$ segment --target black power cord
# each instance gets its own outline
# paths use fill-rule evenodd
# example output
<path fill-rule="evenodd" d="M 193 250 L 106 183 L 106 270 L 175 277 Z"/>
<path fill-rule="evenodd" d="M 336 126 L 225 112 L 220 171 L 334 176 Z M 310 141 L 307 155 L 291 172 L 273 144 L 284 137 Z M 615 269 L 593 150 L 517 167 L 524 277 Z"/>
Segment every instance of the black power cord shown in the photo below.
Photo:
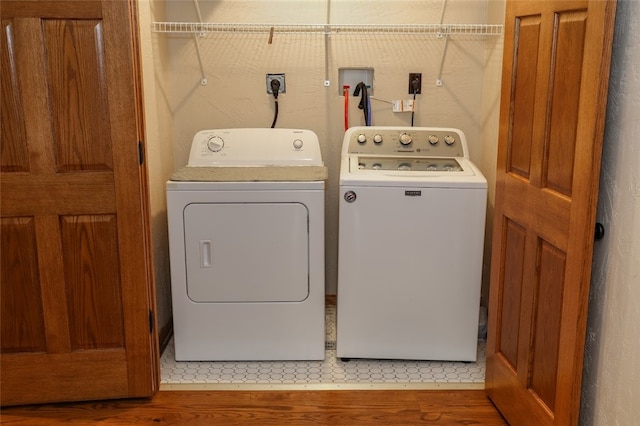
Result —
<path fill-rule="evenodd" d="M 278 116 L 279 107 L 278 106 L 278 97 L 280 86 L 280 81 L 274 78 L 270 82 L 271 87 L 274 99 L 275 109 L 275 113 L 271 128 L 274 128 L 276 124 Z"/>
<path fill-rule="evenodd" d="M 413 92 L 413 103 L 411 119 L 411 127 L 415 126 L 414 125 L 414 117 L 416 102 L 416 97 L 419 87 L 420 81 L 418 78 L 414 78 L 411 83 L 412 84 Z"/>

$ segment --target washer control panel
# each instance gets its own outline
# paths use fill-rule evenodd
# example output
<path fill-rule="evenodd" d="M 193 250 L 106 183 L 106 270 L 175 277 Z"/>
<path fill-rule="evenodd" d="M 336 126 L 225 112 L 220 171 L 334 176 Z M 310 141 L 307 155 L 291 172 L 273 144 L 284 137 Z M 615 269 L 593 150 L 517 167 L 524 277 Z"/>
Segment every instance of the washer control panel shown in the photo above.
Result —
<path fill-rule="evenodd" d="M 192 142 L 188 165 L 193 167 L 204 166 L 278 166 L 301 165 L 323 165 L 318 139 L 315 133 L 309 130 L 295 129 L 271 129 L 253 128 L 241 129 L 221 129 L 201 130 L 195 134 Z"/>
<path fill-rule="evenodd" d="M 427 157 L 468 157 L 466 139 L 464 134 L 461 130 L 452 128 L 420 127 L 388 127 L 368 126 L 366 127 L 352 127 L 346 131 L 343 143 L 343 154 L 355 154 L 385 156 L 396 156 L 400 155 L 410 157 L 414 156 Z"/>

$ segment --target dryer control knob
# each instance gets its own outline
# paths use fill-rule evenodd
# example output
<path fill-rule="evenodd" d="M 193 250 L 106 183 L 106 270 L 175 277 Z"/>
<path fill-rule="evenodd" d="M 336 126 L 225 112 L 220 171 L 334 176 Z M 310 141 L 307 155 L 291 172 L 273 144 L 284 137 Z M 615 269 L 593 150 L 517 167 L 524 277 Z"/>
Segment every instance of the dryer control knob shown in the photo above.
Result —
<path fill-rule="evenodd" d="M 378 134 L 375 134 L 373 138 L 373 140 L 375 144 L 379 144 L 383 142 L 383 138 L 382 135 Z"/>
<path fill-rule="evenodd" d="M 405 146 L 411 144 L 412 142 L 412 138 L 410 134 L 406 133 L 402 133 L 399 138 L 400 143 Z"/>
<path fill-rule="evenodd" d="M 453 136 L 449 135 L 446 135 L 444 139 L 446 144 L 449 145 L 453 145 L 455 142 L 455 138 Z"/>
<path fill-rule="evenodd" d="M 207 140 L 207 147 L 210 151 L 215 152 L 219 152 L 224 146 L 224 141 L 221 137 L 217 136 L 213 136 Z"/>
<path fill-rule="evenodd" d="M 293 147 L 296 149 L 301 149 L 303 146 L 303 141 L 301 139 L 297 139 L 293 141 Z"/>
<path fill-rule="evenodd" d="M 428 139 L 430 144 L 433 145 L 437 145 L 439 141 L 439 140 L 438 136 L 434 135 L 430 135 Z"/>
<path fill-rule="evenodd" d="M 358 143 L 363 144 L 366 142 L 367 138 L 365 134 L 359 134 L 357 137 L 357 139 Z"/>

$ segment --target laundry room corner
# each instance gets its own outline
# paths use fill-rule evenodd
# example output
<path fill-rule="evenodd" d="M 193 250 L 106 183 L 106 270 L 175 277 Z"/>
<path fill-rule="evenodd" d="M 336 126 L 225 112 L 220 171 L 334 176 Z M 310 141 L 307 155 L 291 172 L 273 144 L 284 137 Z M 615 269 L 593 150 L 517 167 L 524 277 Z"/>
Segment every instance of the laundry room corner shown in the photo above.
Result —
<path fill-rule="evenodd" d="M 466 153 L 488 179 L 487 214 L 493 211 L 499 104 L 502 45 L 503 1 L 435 0 L 409 0 L 396 2 L 315 0 L 307 2 L 302 9 L 294 1 L 166 0 L 140 0 L 139 5 L 141 56 L 144 84 L 147 157 L 149 172 L 157 299 L 157 320 L 163 345 L 170 344 L 163 357 L 163 383 L 176 362 L 171 338 L 173 314 L 168 247 L 166 183 L 175 171 L 187 166 L 195 134 L 206 129 L 280 128 L 285 129 L 309 129 L 317 135 L 328 174 L 325 184 L 325 295 L 335 297 L 338 292 L 338 251 L 341 155 L 346 128 L 367 125 L 379 126 L 460 128 L 466 135 Z M 367 80 L 368 116 L 361 106 L 365 97 L 353 87 L 340 87 L 343 69 L 369 70 L 371 79 Z M 484 346 L 478 345 L 478 363 L 469 364 L 475 387 L 484 380 Z M 485 242 L 481 300 L 487 302 L 489 243 Z M 327 329 L 328 360 L 335 358 L 335 317 Z M 274 74 L 282 78 L 276 104 L 268 79 Z M 439 380 L 468 382 L 467 371 L 457 371 Z M 411 93 L 411 82 L 406 79 L 417 72 L 421 77 L 420 93 Z M 393 103 L 413 100 L 413 111 L 398 112 Z M 431 374 L 440 375 L 438 363 L 426 366 Z M 460 32 L 451 37 L 439 32 L 441 28 Z M 400 376 L 409 364 L 400 363 Z"/>

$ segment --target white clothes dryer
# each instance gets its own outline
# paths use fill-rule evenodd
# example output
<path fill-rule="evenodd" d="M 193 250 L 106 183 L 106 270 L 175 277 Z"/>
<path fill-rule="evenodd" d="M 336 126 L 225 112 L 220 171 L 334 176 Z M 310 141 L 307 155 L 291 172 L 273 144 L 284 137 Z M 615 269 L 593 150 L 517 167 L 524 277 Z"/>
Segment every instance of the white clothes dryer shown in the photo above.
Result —
<path fill-rule="evenodd" d="M 447 128 L 353 127 L 344 134 L 340 176 L 339 252 L 337 308 L 337 356 L 343 358 L 366 358 L 469 361 L 476 361 L 487 186 L 486 180 L 468 157 L 465 135 L 461 130 Z"/>
<path fill-rule="evenodd" d="M 324 184 L 327 172 L 322 160 L 317 136 L 312 131 L 293 129 L 219 129 L 200 131 L 194 136 L 188 166 L 177 171 L 167 183 L 167 194 L 175 355 L 177 360 L 322 360 L 325 353 L 324 303 L 325 293 L 324 266 Z"/>

